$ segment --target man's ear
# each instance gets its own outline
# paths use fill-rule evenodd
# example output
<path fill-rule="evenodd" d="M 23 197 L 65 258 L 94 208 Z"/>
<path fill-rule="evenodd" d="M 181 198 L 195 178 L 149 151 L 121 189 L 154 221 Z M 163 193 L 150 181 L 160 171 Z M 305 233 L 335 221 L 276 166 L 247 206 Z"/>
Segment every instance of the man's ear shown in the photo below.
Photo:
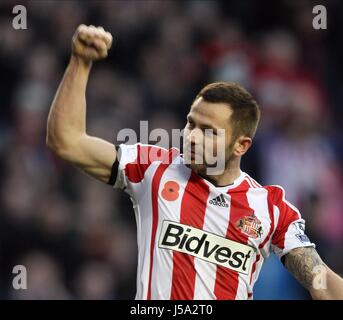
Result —
<path fill-rule="evenodd" d="M 250 137 L 244 136 L 240 136 L 236 141 L 234 145 L 233 152 L 236 156 L 241 156 L 245 154 L 248 150 L 252 144 L 252 140 Z"/>

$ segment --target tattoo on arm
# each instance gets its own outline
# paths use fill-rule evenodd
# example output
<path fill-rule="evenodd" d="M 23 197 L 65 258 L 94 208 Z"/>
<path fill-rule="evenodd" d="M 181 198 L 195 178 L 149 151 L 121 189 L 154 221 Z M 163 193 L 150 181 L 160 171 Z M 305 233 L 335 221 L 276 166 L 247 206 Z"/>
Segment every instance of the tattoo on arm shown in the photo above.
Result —
<path fill-rule="evenodd" d="M 313 280 L 316 275 L 315 271 L 316 267 L 321 266 L 326 266 L 323 262 L 317 252 L 313 247 L 302 247 L 300 248 L 296 248 L 290 251 L 285 257 L 285 266 L 294 276 L 306 289 L 310 289 L 312 286 Z"/>

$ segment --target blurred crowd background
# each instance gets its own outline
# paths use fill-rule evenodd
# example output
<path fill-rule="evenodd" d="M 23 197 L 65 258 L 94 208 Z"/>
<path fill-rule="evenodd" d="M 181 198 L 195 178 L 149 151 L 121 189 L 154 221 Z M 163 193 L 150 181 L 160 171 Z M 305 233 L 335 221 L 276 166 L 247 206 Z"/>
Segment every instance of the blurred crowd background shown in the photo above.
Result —
<path fill-rule="evenodd" d="M 136 287 L 136 228 L 132 206 L 128 196 L 88 177 L 55 157 L 45 146 L 46 119 L 52 99 L 69 59 L 71 38 L 77 26 L 82 23 L 102 26 L 113 34 L 114 44 L 107 61 L 96 62 L 92 71 L 87 93 L 87 124 L 89 133 L 114 142 L 118 131 L 123 128 L 139 129 L 139 120 L 149 120 L 149 130 L 156 128 L 184 128 L 185 117 L 194 98 L 203 85 L 213 81 L 237 81 L 249 89 L 262 107 L 262 120 L 253 146 L 243 160 L 243 169 L 263 184 L 279 184 L 284 186 L 288 200 L 298 207 L 307 222 L 307 235 L 316 243 L 318 252 L 332 269 L 343 276 L 343 149 L 342 140 L 343 70 L 341 61 L 343 37 L 343 6 L 341 1 L 321 1 L 327 8 L 328 30 L 313 30 L 312 23 L 314 2 L 308 1 L 151 1 L 19 1 L 27 8 L 28 30 L 12 29 L 12 9 L 16 1 L 0 1 L 0 299 L 134 299 Z M 264 266 L 254 292 L 254 299 L 310 299 L 308 295 L 285 269 L 275 256 L 271 255 Z M 28 272 L 28 290 L 12 289 L 12 268 L 18 264 L 26 265 Z"/>

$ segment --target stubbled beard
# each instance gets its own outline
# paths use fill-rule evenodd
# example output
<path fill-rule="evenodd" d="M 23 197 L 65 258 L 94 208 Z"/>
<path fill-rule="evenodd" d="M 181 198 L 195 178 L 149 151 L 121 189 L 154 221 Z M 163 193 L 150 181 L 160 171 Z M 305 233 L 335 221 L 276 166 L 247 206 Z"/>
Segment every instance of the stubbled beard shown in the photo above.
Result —
<path fill-rule="evenodd" d="M 202 175 L 206 174 L 206 170 L 207 166 L 204 164 L 197 164 L 193 163 L 190 163 L 186 164 L 186 166 L 193 170 L 196 174 Z"/>
<path fill-rule="evenodd" d="M 207 169 L 210 168 L 215 168 L 217 164 L 215 164 L 211 165 L 206 163 L 207 162 L 201 164 L 192 162 L 188 163 L 185 163 L 185 165 L 189 168 L 195 173 L 201 176 L 205 177 L 211 175 L 218 175 L 213 173 L 211 174 L 209 174 Z M 230 154 L 228 158 L 226 159 L 225 160 L 225 167 L 224 171 L 227 167 L 229 162 L 232 160 L 233 156 L 232 148 L 230 148 L 228 149 L 226 154 Z M 225 172 L 221 172 L 220 174 L 224 173 Z"/>
<path fill-rule="evenodd" d="M 217 175 L 213 173 L 213 170 L 211 174 L 208 171 L 209 168 L 215 168 L 216 166 L 216 164 L 213 165 L 203 164 L 189 163 L 185 165 L 190 168 L 193 172 L 201 176 Z M 227 160 L 225 163 L 225 167 L 226 169 Z M 220 172 L 217 174 L 222 174 L 221 169 Z"/>

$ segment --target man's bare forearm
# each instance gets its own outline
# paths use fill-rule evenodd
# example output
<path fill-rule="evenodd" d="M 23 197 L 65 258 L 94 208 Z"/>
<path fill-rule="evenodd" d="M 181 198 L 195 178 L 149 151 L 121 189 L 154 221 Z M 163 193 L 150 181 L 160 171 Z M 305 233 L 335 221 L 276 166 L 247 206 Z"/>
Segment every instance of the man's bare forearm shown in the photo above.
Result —
<path fill-rule="evenodd" d="M 343 279 L 337 274 L 327 267 L 325 272 L 326 274 L 326 289 L 319 290 L 313 289 L 310 292 L 312 296 L 314 299 L 327 300 L 343 300 Z"/>
<path fill-rule="evenodd" d="M 101 27 L 80 25 L 75 32 L 72 41 L 72 52 L 70 61 L 52 103 L 47 124 L 47 133 L 46 142 L 48 147 L 58 156 L 62 159 L 72 164 L 91 176 L 103 182 L 108 182 L 113 164 L 116 159 L 116 150 L 114 145 L 100 138 L 91 136 L 86 133 L 86 88 L 93 60 L 94 61 L 106 58 L 112 43 L 112 36 Z"/>
<path fill-rule="evenodd" d="M 86 100 L 85 96 L 86 88 L 91 67 L 91 62 L 87 62 L 79 57 L 72 55 L 69 63 L 51 106 L 50 112 L 48 117 L 47 132 L 47 143 L 49 147 L 57 151 L 58 149 L 65 148 L 81 135 L 86 133 Z"/>
<path fill-rule="evenodd" d="M 303 248 L 297 248 L 290 251 L 285 257 L 285 266 L 295 277 L 310 293 L 313 299 L 318 299 L 322 300 L 327 299 L 343 299 L 343 280 L 326 265 L 322 260 L 315 249 L 311 247 L 305 247 Z"/>
<path fill-rule="evenodd" d="M 292 250 L 286 255 L 285 260 L 285 265 L 286 267 L 302 285 L 305 288 L 309 290 L 311 288 L 315 274 L 314 271 L 317 267 L 324 266 L 324 264 L 320 257 L 314 248 L 310 247 L 305 247 L 303 248 L 297 248 Z"/>

